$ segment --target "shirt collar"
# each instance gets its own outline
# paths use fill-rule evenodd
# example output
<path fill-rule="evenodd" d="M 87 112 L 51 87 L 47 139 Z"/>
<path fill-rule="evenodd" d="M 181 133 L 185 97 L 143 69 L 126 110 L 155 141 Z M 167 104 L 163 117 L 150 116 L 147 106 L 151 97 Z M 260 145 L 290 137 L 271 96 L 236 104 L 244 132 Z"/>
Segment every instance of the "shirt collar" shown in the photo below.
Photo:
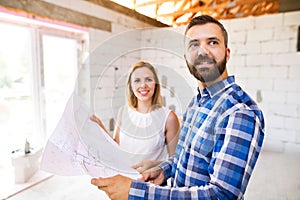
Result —
<path fill-rule="evenodd" d="M 235 83 L 235 77 L 233 76 L 229 76 L 229 77 L 214 84 L 210 86 L 203 89 L 202 93 L 202 97 L 208 97 L 212 98 L 213 97 L 219 93 L 224 91 L 225 89 L 229 87 Z M 199 87 L 197 88 L 198 92 L 197 99 L 199 103 L 200 98 L 201 100 L 201 95 Z"/>

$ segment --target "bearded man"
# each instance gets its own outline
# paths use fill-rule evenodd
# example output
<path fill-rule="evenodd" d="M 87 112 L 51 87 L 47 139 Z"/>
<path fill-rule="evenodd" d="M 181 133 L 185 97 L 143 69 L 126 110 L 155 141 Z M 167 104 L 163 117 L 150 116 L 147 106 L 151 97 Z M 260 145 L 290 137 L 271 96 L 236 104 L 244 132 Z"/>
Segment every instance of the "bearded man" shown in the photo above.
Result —
<path fill-rule="evenodd" d="M 264 137 L 264 118 L 262 112 L 251 98 L 235 81 L 234 76 L 228 76 L 226 64 L 230 57 L 230 50 L 228 46 L 228 33 L 220 22 L 210 16 L 204 15 L 192 19 L 187 27 L 185 34 L 185 58 L 189 71 L 198 80 L 198 93 L 191 101 L 184 115 L 178 143 L 175 154 L 166 161 L 153 168 L 142 173 L 143 178 L 139 180 L 133 180 L 127 177 L 119 175 L 108 178 L 98 178 L 92 179 L 92 183 L 108 194 L 111 199 L 220 199 L 224 200 L 243 199 L 248 183 L 260 152 Z M 170 177 L 171 186 L 161 186 Z"/>

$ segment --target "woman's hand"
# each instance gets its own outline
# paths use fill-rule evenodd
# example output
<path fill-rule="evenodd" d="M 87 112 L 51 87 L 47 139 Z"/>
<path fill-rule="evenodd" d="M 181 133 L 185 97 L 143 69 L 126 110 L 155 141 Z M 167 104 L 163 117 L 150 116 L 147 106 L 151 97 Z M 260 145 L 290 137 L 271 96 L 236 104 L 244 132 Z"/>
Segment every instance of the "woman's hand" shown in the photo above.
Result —
<path fill-rule="evenodd" d="M 106 133 L 110 135 L 109 133 L 102 122 L 96 115 L 92 115 L 90 118 L 90 120 L 91 120 L 97 123 Z"/>
<path fill-rule="evenodd" d="M 143 160 L 143 161 L 133 166 L 131 166 L 139 172 L 139 173 L 143 173 L 146 170 L 154 167 L 161 163 L 161 161 L 151 160 Z"/>
<path fill-rule="evenodd" d="M 164 184 L 165 178 L 164 173 L 162 169 L 163 168 L 161 168 L 157 166 L 152 168 L 148 170 L 147 170 L 142 173 L 142 178 L 138 179 L 138 180 L 146 182 L 149 182 L 154 184 L 161 185 L 163 182 Z"/>
<path fill-rule="evenodd" d="M 92 115 L 90 118 L 91 120 L 97 123 L 100 127 L 104 126 L 102 122 L 96 115 Z"/>

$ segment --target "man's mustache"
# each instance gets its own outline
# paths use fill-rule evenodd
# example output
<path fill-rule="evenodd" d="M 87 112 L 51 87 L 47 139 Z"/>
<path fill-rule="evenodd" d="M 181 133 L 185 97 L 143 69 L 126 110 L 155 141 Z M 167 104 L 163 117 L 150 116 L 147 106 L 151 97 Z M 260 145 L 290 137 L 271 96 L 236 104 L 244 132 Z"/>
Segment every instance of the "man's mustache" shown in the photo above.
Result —
<path fill-rule="evenodd" d="M 196 60 L 195 59 L 194 65 L 198 65 L 203 63 L 216 64 L 216 61 L 212 58 L 211 58 L 207 55 L 199 55 Z"/>

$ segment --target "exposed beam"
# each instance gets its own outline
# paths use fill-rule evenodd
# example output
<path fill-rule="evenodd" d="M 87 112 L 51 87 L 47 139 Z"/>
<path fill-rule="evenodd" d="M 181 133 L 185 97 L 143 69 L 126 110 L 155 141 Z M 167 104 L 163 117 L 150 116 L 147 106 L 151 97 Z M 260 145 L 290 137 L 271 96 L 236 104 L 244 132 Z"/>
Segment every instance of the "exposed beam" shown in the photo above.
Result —
<path fill-rule="evenodd" d="M 198 6 L 198 7 L 191 8 L 184 10 L 171 13 L 161 14 L 160 13 L 159 17 L 168 17 L 172 16 L 175 18 L 182 15 L 186 13 L 196 13 L 200 11 L 205 11 L 208 9 L 210 9 L 210 11 L 219 10 L 217 9 L 222 9 L 239 6 L 242 5 L 259 3 L 262 1 L 260 0 L 238 0 L 234 2 L 227 2 L 215 5 L 215 7 Z M 273 2 L 278 0 L 264 0 L 267 2 Z"/>
<path fill-rule="evenodd" d="M 153 1 L 148 1 L 143 3 L 137 4 L 136 3 L 135 8 L 137 8 L 151 5 L 156 4 L 161 4 L 167 2 L 174 2 L 174 0 L 155 0 Z"/>
<path fill-rule="evenodd" d="M 298 0 L 279 0 L 279 12 L 284 12 L 293 11 L 300 10 L 300 1 Z"/>
<path fill-rule="evenodd" d="M 66 22 L 79 25 L 81 26 L 90 27 L 102 30 L 111 32 L 111 22 L 103 19 L 98 18 L 88 15 L 69 9 L 58 6 L 44 1 L 38 0 L 28 0 L 24 1 L 16 0 L 0 0 L 0 4 L 8 9 L 13 9 L 27 12 L 38 16 Z"/>
<path fill-rule="evenodd" d="M 151 5 L 156 5 L 156 18 L 167 18 L 171 19 L 173 25 L 187 24 L 186 18 L 192 18 L 199 13 L 212 15 L 218 19 L 228 19 L 240 17 L 257 16 L 269 13 L 285 12 L 287 11 L 300 10 L 300 0 L 198 0 L 148 0 L 148 2 L 140 3 L 142 1 L 136 0 L 132 0 L 135 7 L 132 9 L 128 8 L 109 0 L 83 0 L 104 7 L 121 14 L 131 17 L 148 24 L 158 27 L 166 27 L 167 25 L 149 17 L 139 13 L 134 9 Z M 52 4 L 42 0 L 0 0 L 0 5 L 3 5 L 7 9 L 13 9 L 16 11 L 20 10 L 29 13 L 29 17 L 33 16 L 43 17 L 87 27 L 91 27 L 107 31 L 111 31 L 111 23 L 110 21 L 91 16 L 69 9 Z M 158 14 L 159 8 L 163 6 L 165 2 L 173 2 L 176 10 L 175 12 L 165 13 Z"/>
<path fill-rule="evenodd" d="M 186 5 L 190 0 L 184 0 L 184 1 L 178 9 L 178 11 L 182 11 Z"/>
<path fill-rule="evenodd" d="M 84 0 L 86 1 L 109 9 L 119 13 L 136 19 L 151 25 L 158 27 L 167 27 L 169 26 L 165 24 L 147 16 L 141 14 L 134 10 L 128 8 L 116 3 L 109 0 Z"/>
<path fill-rule="evenodd" d="M 187 13 L 191 13 L 190 12 L 192 13 L 205 10 L 205 8 L 203 7 L 194 7 L 196 8 L 191 8 L 184 10 L 178 11 L 171 13 L 160 14 L 159 17 L 167 17 L 174 16 L 172 17 L 176 18 Z"/>

